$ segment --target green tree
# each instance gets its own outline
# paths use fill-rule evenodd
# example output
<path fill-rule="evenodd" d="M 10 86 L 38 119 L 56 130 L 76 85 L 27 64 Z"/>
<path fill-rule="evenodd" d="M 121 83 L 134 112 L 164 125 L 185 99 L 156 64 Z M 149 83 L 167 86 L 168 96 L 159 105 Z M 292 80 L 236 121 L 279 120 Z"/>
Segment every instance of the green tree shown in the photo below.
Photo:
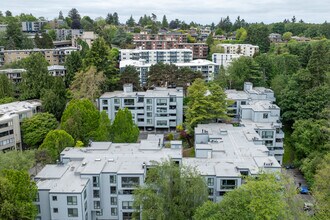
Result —
<path fill-rule="evenodd" d="M 80 52 L 76 51 L 74 51 L 70 53 L 72 54 L 66 56 L 65 62 L 64 66 L 66 67 L 66 72 L 65 79 L 64 79 L 66 87 L 69 87 L 74 78 L 75 74 L 81 69 L 82 65 L 82 58 Z"/>
<path fill-rule="evenodd" d="M 7 97 L 0 99 L 0 104 L 4 104 L 9 103 L 16 101 L 15 98 L 11 97 Z"/>
<path fill-rule="evenodd" d="M 298 198 L 296 198 L 296 189 L 291 179 L 287 178 L 282 175 L 280 180 L 275 174 L 262 174 L 256 179 L 248 178 L 245 184 L 234 190 L 226 193 L 222 201 L 216 204 L 205 203 L 204 205 L 197 209 L 195 217 L 196 220 L 206 219 L 209 220 L 222 219 L 226 220 L 239 218 L 249 220 L 255 219 L 259 220 L 264 219 L 307 219 L 301 208 L 302 206 L 302 201 Z"/>
<path fill-rule="evenodd" d="M 54 115 L 47 113 L 38 113 L 33 116 L 34 117 L 24 119 L 21 126 L 22 131 L 23 135 L 23 140 L 29 147 L 34 148 L 38 147 L 42 142 L 49 131 L 54 130 L 58 125 L 58 123 L 55 118 Z"/>
<path fill-rule="evenodd" d="M 87 99 L 81 99 L 79 100 L 71 100 L 68 104 L 62 116 L 61 121 L 61 128 L 71 135 L 76 141 L 80 140 L 87 144 L 91 137 L 91 133 L 96 130 L 99 126 L 99 119 L 100 115 L 99 112 L 91 101 Z"/>
<path fill-rule="evenodd" d="M 132 27 L 136 26 L 135 25 L 135 21 L 133 17 L 132 16 L 131 14 L 130 18 L 126 21 L 127 26 Z"/>
<path fill-rule="evenodd" d="M 203 79 L 196 79 L 192 85 L 188 89 L 188 94 L 187 98 L 189 99 L 187 106 L 185 124 L 187 129 L 190 134 L 192 134 L 195 127 L 200 123 L 213 121 L 222 118 L 227 118 L 226 114 L 227 106 L 225 99 L 226 99 L 226 95 L 220 86 L 215 83 L 211 83 L 208 87 Z"/>
<path fill-rule="evenodd" d="M 263 75 L 263 73 L 258 65 L 253 58 L 243 56 L 239 58 L 234 60 L 228 68 L 227 71 L 228 74 L 230 79 L 230 83 L 228 86 L 229 88 L 242 89 L 243 87 L 244 82 L 248 82 L 247 81 L 251 82 L 255 85 L 259 86 L 264 85 L 265 81 L 265 79 Z"/>
<path fill-rule="evenodd" d="M 236 39 L 243 42 L 245 41 L 247 37 L 247 33 L 246 28 L 245 30 L 242 26 L 241 28 L 237 29 L 236 34 Z"/>
<path fill-rule="evenodd" d="M 53 163 L 54 162 L 58 159 L 61 152 L 67 147 L 74 147 L 74 140 L 72 136 L 65 131 L 63 130 L 51 130 L 53 131 L 49 131 L 39 148 L 39 150 L 45 150 L 49 155 L 52 159 Z"/>
<path fill-rule="evenodd" d="M 47 67 L 49 65 L 42 54 L 40 53 L 34 53 L 27 57 L 24 61 L 24 66 L 27 71 L 22 77 L 22 81 L 20 85 L 21 94 L 20 98 L 24 100 L 29 99 L 40 98 L 41 94 L 44 89 L 49 89 L 52 83 L 53 79 L 53 78 L 49 73 Z"/>
<path fill-rule="evenodd" d="M 58 77 L 54 79 L 54 83 L 51 86 L 51 88 L 43 91 L 41 96 L 42 106 L 44 111 L 50 113 L 54 115 L 58 121 L 60 120 L 66 104 L 66 90 L 65 85 L 62 78 Z"/>
<path fill-rule="evenodd" d="M 204 180 L 195 169 L 185 166 L 178 166 L 168 160 L 159 164 L 154 164 L 155 166 L 149 169 L 145 183 L 145 184 L 134 191 L 134 206 L 137 211 L 141 211 L 142 219 L 189 219 L 194 215 L 196 209 L 204 203 L 207 199 L 207 187 Z M 143 207 L 142 211 L 139 207 Z"/>
<path fill-rule="evenodd" d="M 20 151 L 12 150 L 14 151 L 5 152 L 7 153 L 0 152 L 0 172 L 4 170 L 10 170 L 29 171 L 35 164 L 34 158 L 35 156 L 35 152 L 34 150 L 30 150 Z"/>
<path fill-rule="evenodd" d="M 6 37 L 7 43 L 6 48 L 7 50 L 14 49 L 20 49 L 22 45 L 23 34 L 21 30 L 21 26 L 18 20 L 19 19 L 13 18 L 15 17 L 11 17 L 7 19 L 7 25 L 8 25 L 6 29 Z"/>
<path fill-rule="evenodd" d="M 269 31 L 267 26 L 263 24 L 253 24 L 249 26 L 247 30 L 247 40 L 246 38 L 247 43 L 249 43 L 254 45 L 258 45 L 261 53 L 263 53 L 268 52 L 270 45 L 270 41 L 268 37 L 269 35 Z"/>
<path fill-rule="evenodd" d="M 282 37 L 284 41 L 288 41 L 291 40 L 292 34 L 291 32 L 285 32 Z"/>
<path fill-rule="evenodd" d="M 0 219 L 15 220 L 19 219 L 26 220 L 31 219 L 35 219 L 37 213 L 37 209 L 33 201 L 36 197 L 37 193 L 37 188 L 35 182 L 31 180 L 29 174 L 25 171 L 10 170 L 6 170 L 1 172 L 0 179 Z"/>
<path fill-rule="evenodd" d="M 111 126 L 111 141 L 114 143 L 135 143 L 138 139 L 139 133 L 139 129 L 135 123 L 133 121 L 131 112 L 126 108 L 124 109 L 119 109 Z"/>
<path fill-rule="evenodd" d="M 206 40 L 206 44 L 210 47 L 212 44 L 213 46 L 214 41 L 213 37 L 213 33 L 211 32 L 207 38 Z"/>
<path fill-rule="evenodd" d="M 330 153 L 327 153 L 324 157 L 324 159 L 318 165 L 318 169 L 315 176 L 315 182 L 313 186 L 313 193 L 314 197 L 316 200 L 316 219 L 329 219 L 330 217 L 329 208 L 330 210 L 330 194 L 329 190 L 330 186 L 329 184 L 330 174 Z"/>
<path fill-rule="evenodd" d="M 73 98 L 77 99 L 84 98 L 91 100 L 92 102 L 101 95 L 101 87 L 105 80 L 105 75 L 101 72 L 97 72 L 96 68 L 95 67 L 91 67 L 86 71 L 82 71 L 76 74 L 72 83 L 70 87 L 71 90 L 73 95 Z"/>
<path fill-rule="evenodd" d="M 53 41 L 56 41 L 56 34 L 55 30 L 49 30 L 48 34 Z"/>
<path fill-rule="evenodd" d="M 162 28 L 168 28 L 169 25 L 167 20 L 166 15 L 164 15 L 162 21 Z"/>
<path fill-rule="evenodd" d="M 129 83 L 133 84 L 133 86 L 134 90 L 139 91 L 141 89 L 140 86 L 140 79 L 139 74 L 135 67 L 131 66 L 127 66 L 121 73 L 120 78 L 120 84 L 123 85 L 127 83 Z"/>
<path fill-rule="evenodd" d="M 99 126 L 98 128 L 92 136 L 94 141 L 111 141 L 111 122 L 109 118 L 107 113 L 104 111 L 103 110 L 100 114 L 99 122 Z"/>
<path fill-rule="evenodd" d="M 13 95 L 13 85 L 12 81 L 10 81 L 6 75 L 7 74 L 0 74 L 0 99 L 2 99 L 8 97 L 12 97 Z"/>

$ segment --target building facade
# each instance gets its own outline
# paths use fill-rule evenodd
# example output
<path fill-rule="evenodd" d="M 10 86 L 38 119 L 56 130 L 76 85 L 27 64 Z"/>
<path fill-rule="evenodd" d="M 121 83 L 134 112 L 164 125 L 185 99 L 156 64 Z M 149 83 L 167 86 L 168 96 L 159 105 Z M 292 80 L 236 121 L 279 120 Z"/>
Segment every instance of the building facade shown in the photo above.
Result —
<path fill-rule="evenodd" d="M 60 77 L 64 77 L 66 74 L 66 70 L 65 66 L 61 65 L 52 65 L 54 66 L 49 66 L 47 67 L 49 74 L 55 77 L 60 76 Z"/>
<path fill-rule="evenodd" d="M 2 46 L 0 46 L 0 66 L 4 65 L 5 60 L 4 59 L 4 47 Z"/>
<path fill-rule="evenodd" d="M 71 40 L 72 36 L 81 35 L 82 35 L 84 31 L 81 29 L 52 29 L 55 31 L 56 37 L 56 41 Z M 46 30 L 46 33 L 49 33 L 50 30 Z"/>
<path fill-rule="evenodd" d="M 0 70 L 0 74 L 6 74 L 8 78 L 9 79 L 11 80 L 16 84 L 20 82 L 21 82 L 22 76 L 22 74 L 26 72 L 26 70 L 24 69 L 2 69 L 4 70 Z"/>
<path fill-rule="evenodd" d="M 227 54 L 241 54 L 244 56 L 248 56 L 252 57 L 257 53 L 259 52 L 259 46 L 257 46 L 249 44 L 218 44 L 224 49 L 224 53 Z"/>
<path fill-rule="evenodd" d="M 98 37 L 99 36 L 92 31 L 83 31 L 82 33 L 80 32 L 72 32 L 72 39 L 71 37 L 72 42 L 72 46 L 79 48 L 78 39 L 80 39 L 88 44 L 89 48 L 93 47 L 92 46 L 92 44 Z"/>
<path fill-rule="evenodd" d="M 68 219 L 93 220 L 107 220 L 111 219 L 126 220 L 132 219 L 133 209 L 133 192 L 136 187 L 144 184 L 148 169 L 152 168 L 155 163 L 165 160 L 170 160 L 176 163 L 195 167 L 206 180 L 210 201 L 221 201 L 224 194 L 240 186 L 244 182 L 243 175 L 255 176 L 262 172 L 276 172 L 281 169 L 275 158 L 268 155 L 268 150 L 261 142 L 257 144 L 252 141 L 253 137 L 256 133 L 250 135 L 249 131 L 241 127 L 223 124 L 206 124 L 197 126 L 195 133 L 195 140 L 196 158 L 182 158 L 182 141 L 170 141 L 170 148 L 165 148 L 163 135 L 150 135 L 139 143 L 125 143 L 117 144 L 109 142 L 91 142 L 87 148 L 66 148 L 61 154 L 61 158 L 58 164 L 46 166 L 35 178 L 38 189 L 38 194 L 36 202 L 39 211 L 37 219 L 42 220 Z"/>
<path fill-rule="evenodd" d="M 195 71 L 199 71 L 202 72 L 203 77 L 206 82 L 212 81 L 213 80 L 215 75 L 218 74 L 219 70 L 219 65 L 208 60 L 197 59 L 187 63 L 172 63 L 175 65 L 179 68 L 182 68 L 186 67 L 191 69 Z M 147 74 L 152 64 L 150 63 L 146 63 L 145 60 L 139 59 L 141 60 L 126 60 L 120 61 L 119 67 L 121 71 L 125 71 L 124 70 L 127 66 L 131 66 L 135 67 L 139 74 L 141 85 L 145 85 L 147 81 Z"/>
<path fill-rule="evenodd" d="M 243 55 L 239 54 L 233 54 L 217 53 L 213 53 L 212 56 L 212 61 L 217 64 L 224 67 L 226 69 L 231 64 L 233 60 L 237 59 Z"/>
<path fill-rule="evenodd" d="M 280 108 L 274 103 L 276 99 L 275 98 L 274 93 L 271 89 L 267 89 L 263 87 L 253 87 L 253 83 L 245 82 L 244 85 L 244 91 L 226 90 L 227 98 L 234 101 L 233 105 L 229 107 L 228 112 L 237 122 L 243 126 L 252 128 L 260 135 L 255 141 L 261 141 L 269 148 L 269 154 L 274 156 L 280 164 L 282 164 L 284 151 L 283 141 L 284 143 L 284 134 L 282 130 L 282 124 L 280 120 Z"/>
<path fill-rule="evenodd" d="M 143 59 L 146 63 L 155 64 L 160 62 L 169 64 L 170 63 L 184 63 L 191 62 L 193 57 L 192 55 L 192 51 L 188 49 L 181 49 L 159 50 L 152 50 L 132 49 L 121 49 L 120 52 L 120 56 L 119 60 L 121 61 L 126 60 L 138 60 Z"/>
<path fill-rule="evenodd" d="M 5 104 L 0 105 L 0 151 L 4 151 L 16 149 L 21 149 L 22 147 L 21 133 L 20 128 L 20 124 L 24 118 L 28 118 L 39 112 L 42 104 L 38 101 L 30 100 L 28 101 L 16 102 Z"/>
<path fill-rule="evenodd" d="M 17 50 L 4 50 L 4 64 L 8 64 L 22 59 L 27 57 L 31 55 L 30 54 L 38 52 L 43 54 L 50 65 L 63 65 L 65 61 L 65 57 L 71 53 L 72 51 L 76 51 L 79 49 L 75 47 L 62 47 L 64 48 L 48 49 L 37 49 Z"/>
<path fill-rule="evenodd" d="M 134 92 L 132 84 L 124 84 L 124 91 L 117 91 L 104 93 L 98 100 L 99 111 L 106 111 L 109 117 L 109 119 L 113 121 L 118 110 L 123 108 L 127 108 L 132 112 L 133 121 L 141 128 L 148 129 L 175 129 L 176 126 L 183 123 L 183 89 L 181 88 L 170 89 L 157 87 L 153 90 L 148 90 L 145 92 Z"/>
<path fill-rule="evenodd" d="M 40 32 L 42 30 L 42 26 L 46 24 L 48 22 L 44 21 L 26 21 L 21 23 L 22 31 L 25 32 Z"/>

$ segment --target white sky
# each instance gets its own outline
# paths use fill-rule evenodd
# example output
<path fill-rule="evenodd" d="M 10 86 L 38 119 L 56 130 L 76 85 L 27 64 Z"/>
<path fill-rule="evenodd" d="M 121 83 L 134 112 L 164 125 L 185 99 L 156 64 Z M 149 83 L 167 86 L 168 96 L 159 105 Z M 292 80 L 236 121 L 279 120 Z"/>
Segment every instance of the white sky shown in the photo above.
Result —
<path fill-rule="evenodd" d="M 0 0 L 0 11 L 4 12 L 9 9 L 14 15 L 22 13 L 31 13 L 37 17 L 43 16 L 49 20 L 58 16 L 58 12 L 62 10 L 65 17 L 71 8 L 76 8 L 82 16 L 88 15 L 92 18 L 101 17 L 105 17 L 107 13 L 118 12 L 120 22 L 125 22 L 132 14 L 136 21 L 144 14 L 151 15 L 152 12 L 157 15 L 160 21 L 165 13 L 169 21 L 176 18 L 183 20 L 187 23 L 193 21 L 203 24 L 218 23 L 221 17 L 230 16 L 232 22 L 239 16 L 249 22 L 260 22 L 269 23 L 282 21 L 286 18 L 290 20 L 294 14 L 297 20 L 303 19 L 305 22 L 316 23 L 330 22 L 330 0 L 229 0 L 165 0 L 69 0 Z"/>

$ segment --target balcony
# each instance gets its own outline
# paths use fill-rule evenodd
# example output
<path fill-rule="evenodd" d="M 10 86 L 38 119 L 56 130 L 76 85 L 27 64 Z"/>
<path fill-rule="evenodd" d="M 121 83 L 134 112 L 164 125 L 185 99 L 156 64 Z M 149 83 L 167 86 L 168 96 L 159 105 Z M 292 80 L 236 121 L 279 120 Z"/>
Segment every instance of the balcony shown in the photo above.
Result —
<path fill-rule="evenodd" d="M 281 130 L 278 134 L 277 132 L 275 137 L 278 138 L 282 138 L 283 140 L 284 136 L 284 132 L 282 131 Z"/>
<path fill-rule="evenodd" d="M 275 147 L 279 147 L 283 148 L 283 142 L 275 142 Z"/>

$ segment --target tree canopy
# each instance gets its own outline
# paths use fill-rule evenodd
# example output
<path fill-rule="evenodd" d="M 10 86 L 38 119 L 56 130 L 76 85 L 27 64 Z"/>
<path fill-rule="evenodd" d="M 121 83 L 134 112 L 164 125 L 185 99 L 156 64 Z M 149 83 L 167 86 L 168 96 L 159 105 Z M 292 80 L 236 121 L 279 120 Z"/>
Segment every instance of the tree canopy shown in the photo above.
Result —
<path fill-rule="evenodd" d="M 35 219 L 37 214 L 37 210 L 36 205 L 32 202 L 35 200 L 37 193 L 37 188 L 35 182 L 31 180 L 29 175 L 27 171 L 11 170 L 5 170 L 0 173 L 0 219 L 14 220 L 21 219 Z"/>
<path fill-rule="evenodd" d="M 49 131 L 39 148 L 39 150 L 44 150 L 47 152 L 54 162 L 58 159 L 61 152 L 67 147 L 73 147 L 74 145 L 74 140 L 70 134 L 63 130 L 51 130 L 53 131 Z"/>
<path fill-rule="evenodd" d="M 35 148 L 39 146 L 41 144 L 48 132 L 54 129 L 58 126 L 58 123 L 54 115 L 47 113 L 38 113 L 33 116 L 34 117 L 24 119 L 21 126 L 23 137 L 23 142 L 29 146 L 30 147 Z"/>
<path fill-rule="evenodd" d="M 194 129 L 198 123 L 214 121 L 218 119 L 224 119 L 229 118 L 226 116 L 227 106 L 226 95 L 222 89 L 219 85 L 215 83 L 210 83 L 208 86 L 203 79 L 196 79 L 194 83 L 188 88 L 188 93 L 187 97 L 188 101 L 186 112 L 186 117 L 185 124 L 188 132 L 192 134 Z"/>
<path fill-rule="evenodd" d="M 111 126 L 111 138 L 110 138 L 112 142 L 117 143 L 134 143 L 137 141 L 139 134 L 139 129 L 132 119 L 132 115 L 130 111 L 126 108 L 124 109 L 119 109 Z"/>
<path fill-rule="evenodd" d="M 291 179 L 283 176 L 280 177 L 272 174 L 262 174 L 256 179 L 248 178 L 245 184 L 234 190 L 226 193 L 220 203 L 205 203 L 204 205 L 197 209 L 194 219 L 199 220 L 209 220 L 222 219 L 227 220 L 235 219 L 239 216 L 240 219 L 252 220 L 257 219 L 307 219 L 302 210 L 302 201 L 298 198 L 296 198 L 296 188 Z"/>
<path fill-rule="evenodd" d="M 175 165 L 173 162 L 165 161 L 159 164 L 156 164 L 148 170 L 145 184 L 134 190 L 134 206 L 137 211 L 141 211 L 142 219 L 191 219 L 195 212 L 196 208 L 202 205 L 207 199 L 208 194 L 206 184 L 204 180 L 196 170 L 190 167 Z M 139 209 L 143 206 L 142 210 Z"/>
<path fill-rule="evenodd" d="M 97 129 L 99 125 L 99 116 L 100 118 L 99 112 L 91 101 L 87 99 L 78 99 L 80 100 L 72 99 L 68 104 L 62 116 L 61 121 L 61 129 L 65 130 L 68 133 L 77 141 L 79 140 L 83 142 L 87 145 L 88 142 L 92 135 L 91 133 Z"/>

